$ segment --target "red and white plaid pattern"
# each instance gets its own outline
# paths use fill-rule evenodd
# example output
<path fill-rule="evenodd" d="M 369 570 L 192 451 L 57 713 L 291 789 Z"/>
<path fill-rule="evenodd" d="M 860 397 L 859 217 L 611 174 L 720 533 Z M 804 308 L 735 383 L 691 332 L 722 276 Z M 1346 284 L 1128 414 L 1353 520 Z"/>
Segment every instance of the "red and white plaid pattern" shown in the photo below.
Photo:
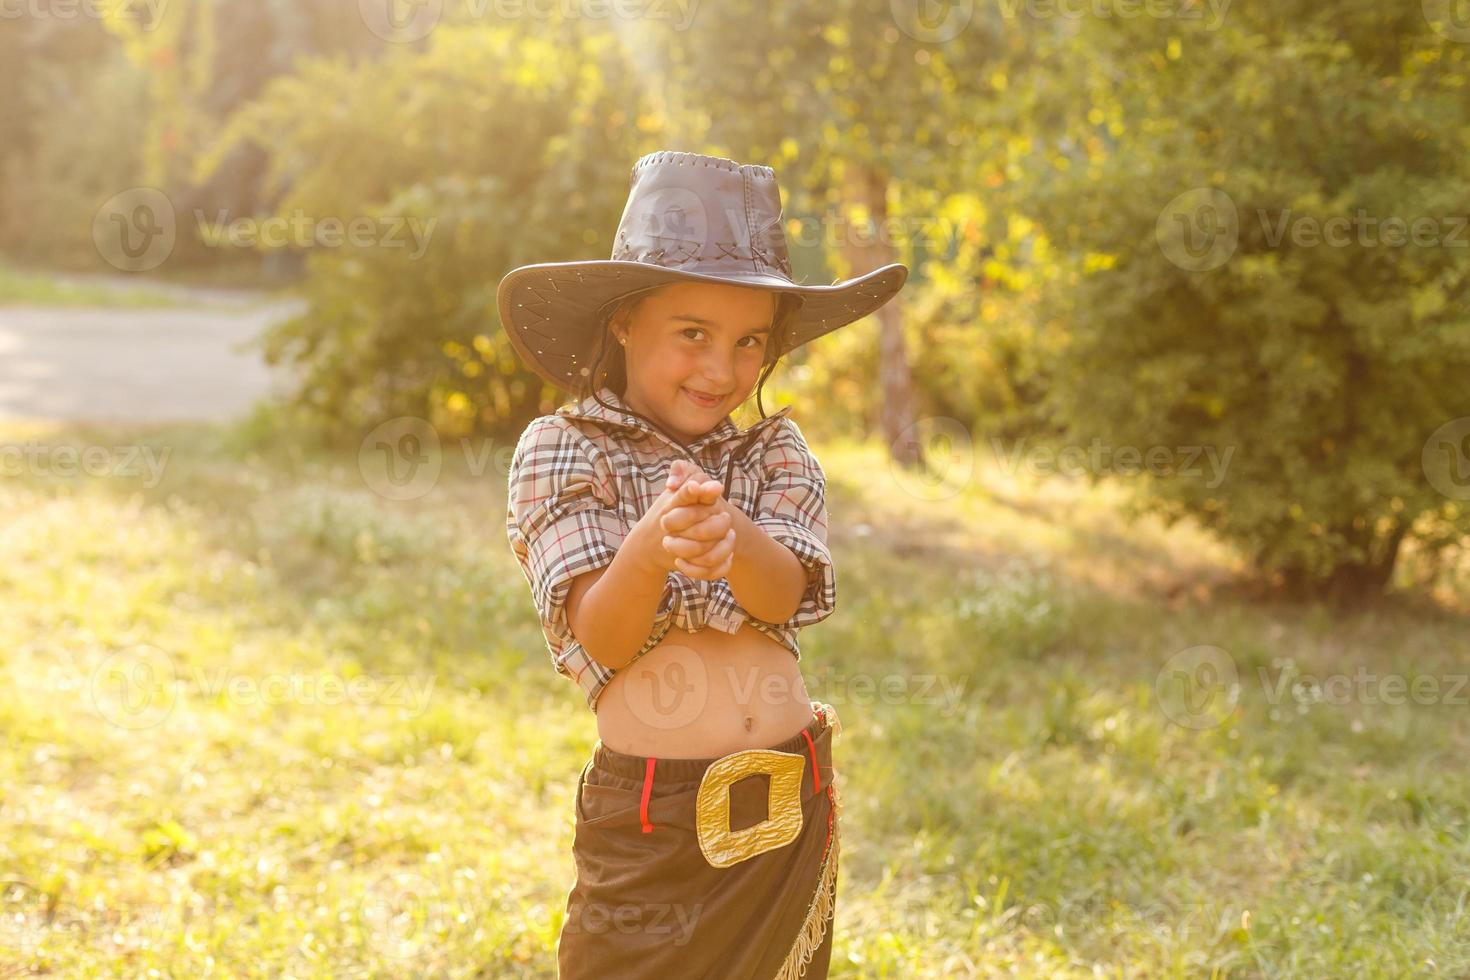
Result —
<path fill-rule="evenodd" d="M 736 601 L 727 580 L 705 581 L 670 571 L 652 632 L 638 654 L 649 652 L 674 626 L 693 633 L 710 625 L 733 635 L 745 621 L 785 645 L 799 660 L 798 629 L 824 619 L 835 610 L 836 578 L 828 547 L 824 473 L 790 414 L 789 406 L 741 431 L 726 417 L 716 427 L 682 449 L 633 414 L 610 388 L 602 387 L 600 396 L 616 409 L 610 412 L 591 397 L 531 421 L 519 440 L 510 465 L 506 527 L 511 549 L 528 581 L 555 669 L 578 682 L 594 712 L 601 692 L 616 671 L 593 660 L 571 633 L 564 603 L 575 576 L 609 565 L 626 535 L 662 491 L 672 461 L 687 452 L 711 478 L 723 480 L 729 459 L 748 435 L 764 429 L 736 459 L 726 495 L 730 502 L 799 558 L 808 573 L 807 588 L 797 612 L 788 621 L 770 624 L 750 616 Z"/>

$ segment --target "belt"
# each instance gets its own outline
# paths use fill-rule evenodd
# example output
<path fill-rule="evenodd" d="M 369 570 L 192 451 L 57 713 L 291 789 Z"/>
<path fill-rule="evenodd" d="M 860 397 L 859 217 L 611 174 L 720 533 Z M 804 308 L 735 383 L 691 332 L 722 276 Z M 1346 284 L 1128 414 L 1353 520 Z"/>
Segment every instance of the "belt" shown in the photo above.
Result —
<path fill-rule="evenodd" d="M 816 739 L 829 727 L 834 738 L 842 729 L 833 707 L 813 700 L 814 721 L 795 735 L 773 747 L 740 750 L 714 759 L 664 759 L 614 752 L 599 741 L 588 765 L 625 779 L 643 779 L 639 815 L 642 833 L 653 833 L 657 826 L 648 819 L 656 774 L 663 785 L 686 786 L 698 781 L 694 823 L 700 849 L 711 867 L 726 867 L 794 841 L 804 826 L 803 797 L 826 791 L 835 805 L 834 771 L 830 759 L 830 739 L 822 741 L 824 750 L 819 754 Z M 755 775 L 768 776 L 765 820 L 736 831 L 730 828 L 730 790 L 733 784 Z"/>

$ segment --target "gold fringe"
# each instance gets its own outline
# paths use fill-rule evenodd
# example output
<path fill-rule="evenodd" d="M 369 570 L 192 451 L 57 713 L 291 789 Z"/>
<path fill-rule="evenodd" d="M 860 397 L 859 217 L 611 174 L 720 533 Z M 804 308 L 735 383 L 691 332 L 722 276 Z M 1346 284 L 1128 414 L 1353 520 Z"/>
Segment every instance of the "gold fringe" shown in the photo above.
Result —
<path fill-rule="evenodd" d="M 805 975 L 809 961 L 825 939 L 826 919 L 833 912 L 840 834 L 840 796 L 835 780 L 832 784 L 832 838 L 819 875 L 819 883 L 813 899 L 806 913 L 803 925 L 774 980 L 798 980 Z"/>

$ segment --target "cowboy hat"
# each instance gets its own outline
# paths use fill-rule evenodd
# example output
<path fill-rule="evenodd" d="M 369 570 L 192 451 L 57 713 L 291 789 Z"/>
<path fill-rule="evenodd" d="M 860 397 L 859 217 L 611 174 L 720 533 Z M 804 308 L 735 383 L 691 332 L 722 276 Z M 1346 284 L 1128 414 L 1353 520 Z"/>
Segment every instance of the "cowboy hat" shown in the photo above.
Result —
<path fill-rule="evenodd" d="M 794 295 L 798 299 L 788 351 L 872 313 L 891 299 L 904 284 L 909 270 L 895 262 L 865 275 L 828 285 L 810 285 L 793 282 L 782 221 L 780 191 L 772 168 L 694 153 L 663 150 L 644 155 L 632 167 L 630 192 L 618 227 L 610 259 L 529 264 L 512 270 L 498 283 L 497 302 L 501 322 L 516 352 L 539 377 L 574 394 L 589 373 L 597 352 L 604 316 L 618 301 L 634 292 L 680 282 L 709 282 L 740 285 Z"/>

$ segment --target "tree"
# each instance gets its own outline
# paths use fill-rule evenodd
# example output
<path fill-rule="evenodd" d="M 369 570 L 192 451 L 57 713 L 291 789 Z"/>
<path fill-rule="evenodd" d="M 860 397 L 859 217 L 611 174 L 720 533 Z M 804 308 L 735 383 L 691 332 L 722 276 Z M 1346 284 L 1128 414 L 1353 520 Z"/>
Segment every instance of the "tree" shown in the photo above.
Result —
<path fill-rule="evenodd" d="M 997 95 L 991 78 L 1005 56 L 997 16 L 982 11 L 965 20 L 929 25 L 919 16 L 924 5 L 898 0 L 841 0 L 819 6 L 768 4 L 744 0 L 701 7 L 691 30 L 678 32 L 655 20 L 642 23 L 638 49 L 654 80 L 668 133 L 692 146 L 710 146 L 735 158 L 769 161 L 779 169 L 795 170 L 798 160 L 805 184 L 783 188 L 808 192 L 837 244 L 830 257 L 840 276 L 861 274 L 895 261 L 915 266 L 914 219 L 934 219 L 945 196 L 972 192 L 973 185 L 955 163 L 962 145 L 975 155 L 996 143 L 981 133 L 979 107 Z M 916 414 L 914 386 L 902 323 L 905 299 L 923 277 L 920 269 L 911 286 L 876 313 L 880 326 L 878 422 L 895 461 L 917 464 L 921 447 L 912 437 Z"/>
<path fill-rule="evenodd" d="M 1192 446 L 1233 454 L 1223 481 L 1175 468 L 1145 482 L 1144 506 L 1173 519 L 1188 515 L 1244 547 L 1262 569 L 1291 589 L 1354 598 L 1383 588 L 1405 541 L 1436 547 L 1466 534 L 1466 513 L 1434 472 L 1427 441 L 1440 427 L 1470 415 L 1470 323 L 1465 314 L 1470 252 L 1462 230 L 1468 162 L 1460 137 L 1470 121 L 1466 52 L 1449 25 L 1431 25 L 1420 9 L 1349 0 L 1326 6 L 1294 1 L 1231 7 L 1222 29 L 1158 17 L 1086 19 L 1066 60 L 1052 59 L 1025 80 L 1040 104 L 1066 107 L 1033 120 L 1020 203 L 1059 254 L 1047 307 L 1070 331 L 1049 402 L 1072 442 L 1178 453 Z"/>

